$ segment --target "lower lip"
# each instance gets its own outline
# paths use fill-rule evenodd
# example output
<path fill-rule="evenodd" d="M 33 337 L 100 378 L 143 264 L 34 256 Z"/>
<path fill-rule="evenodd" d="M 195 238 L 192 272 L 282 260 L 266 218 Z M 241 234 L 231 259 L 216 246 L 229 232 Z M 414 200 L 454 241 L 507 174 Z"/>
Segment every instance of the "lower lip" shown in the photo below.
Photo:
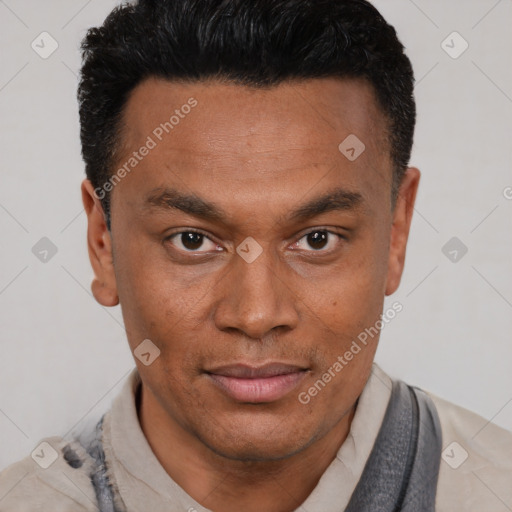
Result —
<path fill-rule="evenodd" d="M 228 395 L 234 399 L 241 402 L 258 403 L 272 402 L 278 400 L 286 395 L 295 388 L 307 373 L 302 371 L 288 374 L 279 375 L 266 378 L 237 378 L 214 374 L 208 374 L 215 384 Z"/>

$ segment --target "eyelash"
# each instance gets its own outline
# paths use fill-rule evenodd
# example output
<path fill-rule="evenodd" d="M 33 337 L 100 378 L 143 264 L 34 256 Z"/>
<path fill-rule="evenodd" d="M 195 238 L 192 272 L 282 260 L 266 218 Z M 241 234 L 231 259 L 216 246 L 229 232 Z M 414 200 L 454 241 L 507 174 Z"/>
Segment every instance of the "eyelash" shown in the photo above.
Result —
<path fill-rule="evenodd" d="M 329 234 L 334 236 L 341 240 L 346 240 L 347 238 L 339 233 L 333 231 L 326 228 L 315 228 L 301 235 L 292 245 L 296 244 L 311 234 L 320 232 Z M 196 233 L 200 235 L 214 243 L 216 243 L 205 233 L 199 230 L 192 228 L 173 233 L 165 238 L 163 242 L 169 242 L 174 238 L 186 233 Z M 326 250 L 320 249 L 316 250 L 312 249 L 307 253 L 316 254 L 328 254 L 334 251 L 336 249 Z M 176 249 L 179 251 L 186 254 L 206 255 L 208 252 L 203 253 L 189 250 Z"/>

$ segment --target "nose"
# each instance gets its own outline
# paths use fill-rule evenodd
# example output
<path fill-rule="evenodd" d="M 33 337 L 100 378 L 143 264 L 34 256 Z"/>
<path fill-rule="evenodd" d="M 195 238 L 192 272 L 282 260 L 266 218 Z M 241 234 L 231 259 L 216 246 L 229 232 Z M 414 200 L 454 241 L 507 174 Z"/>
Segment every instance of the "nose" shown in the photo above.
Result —
<path fill-rule="evenodd" d="M 293 291 L 291 284 L 289 271 L 276 255 L 272 254 L 269 250 L 265 250 L 256 260 L 249 263 L 235 253 L 230 271 L 219 285 L 221 289 L 221 298 L 217 305 L 215 312 L 215 323 L 218 329 L 225 331 L 234 330 L 242 333 L 247 337 L 254 339 L 262 339 L 273 331 L 295 329 L 300 318 L 296 307 L 298 298 Z"/>

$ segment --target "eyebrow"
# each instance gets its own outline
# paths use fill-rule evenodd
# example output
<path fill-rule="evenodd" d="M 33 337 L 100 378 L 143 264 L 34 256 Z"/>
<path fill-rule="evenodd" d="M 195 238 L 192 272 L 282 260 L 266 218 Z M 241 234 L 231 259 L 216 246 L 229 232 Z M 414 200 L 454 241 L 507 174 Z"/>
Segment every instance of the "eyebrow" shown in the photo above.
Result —
<path fill-rule="evenodd" d="M 341 188 L 337 188 L 327 194 L 315 198 L 300 207 L 289 214 L 288 219 L 295 221 L 300 221 L 305 220 L 333 211 L 347 211 L 359 209 L 363 202 L 363 198 L 360 193 L 346 190 Z"/>
<path fill-rule="evenodd" d="M 202 219 L 224 223 L 228 223 L 229 215 L 220 207 L 214 203 L 205 200 L 193 194 L 185 194 L 175 189 L 158 187 L 148 194 L 144 202 L 144 209 L 151 210 L 179 210 L 185 213 Z M 339 188 L 335 188 L 328 193 L 314 198 L 285 215 L 285 220 L 299 222 L 333 211 L 347 211 L 359 209 L 364 199 L 360 193 Z"/>
<path fill-rule="evenodd" d="M 228 217 L 227 213 L 220 207 L 193 194 L 185 194 L 170 188 L 163 188 L 159 187 L 149 193 L 144 202 L 144 209 L 155 210 L 169 210 L 177 209 L 187 214 L 208 220 L 221 222 L 226 220 Z"/>

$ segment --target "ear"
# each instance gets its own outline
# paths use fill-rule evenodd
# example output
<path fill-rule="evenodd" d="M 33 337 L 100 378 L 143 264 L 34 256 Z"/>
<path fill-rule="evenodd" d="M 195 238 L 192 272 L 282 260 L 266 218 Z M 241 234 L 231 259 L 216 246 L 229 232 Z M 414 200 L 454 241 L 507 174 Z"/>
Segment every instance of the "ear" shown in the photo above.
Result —
<path fill-rule="evenodd" d="M 406 248 L 420 176 L 420 171 L 415 168 L 408 168 L 403 177 L 399 190 L 393 215 L 393 220 L 388 261 L 388 269 L 385 294 L 390 295 L 396 291 L 400 283 L 405 261 Z"/>
<path fill-rule="evenodd" d="M 100 201 L 95 193 L 92 183 L 87 179 L 82 182 L 81 188 L 83 205 L 88 219 L 87 237 L 89 258 L 95 275 L 91 287 L 92 292 L 96 300 L 103 306 L 116 306 L 119 302 L 113 262 L 112 247 L 112 240 L 106 224 L 104 212 Z"/>

